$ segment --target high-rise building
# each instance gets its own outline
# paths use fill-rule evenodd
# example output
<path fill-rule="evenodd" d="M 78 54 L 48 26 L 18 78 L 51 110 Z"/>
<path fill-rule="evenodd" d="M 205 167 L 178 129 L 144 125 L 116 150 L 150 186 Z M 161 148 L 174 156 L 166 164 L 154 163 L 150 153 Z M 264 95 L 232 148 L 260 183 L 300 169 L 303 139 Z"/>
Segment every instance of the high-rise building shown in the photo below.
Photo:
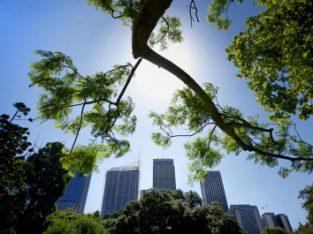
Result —
<path fill-rule="evenodd" d="M 176 190 L 175 170 L 173 159 L 153 159 L 153 188 L 161 188 L 165 189 Z"/>
<path fill-rule="evenodd" d="M 200 183 L 201 189 L 202 197 L 204 204 L 211 204 L 212 202 L 216 202 L 220 204 L 224 211 L 225 212 L 229 211 L 228 210 L 228 206 L 226 196 L 220 171 L 208 171 L 206 175 L 205 174 L 204 182 Z"/>
<path fill-rule="evenodd" d="M 56 203 L 57 209 L 61 210 L 72 209 L 76 210 L 79 213 L 83 213 L 84 211 L 85 206 L 90 182 L 91 176 L 84 176 L 80 173 L 77 173 L 75 177 L 71 178 L 63 195 L 58 199 Z"/>
<path fill-rule="evenodd" d="M 138 199 L 139 187 L 139 164 L 137 161 L 136 163 L 130 164 L 125 166 L 112 168 L 106 172 L 106 176 L 104 192 L 102 208 L 102 216 L 104 216 L 115 212 L 125 207 L 129 202 L 134 201 Z"/>
<path fill-rule="evenodd" d="M 283 228 L 284 229 L 289 232 L 292 232 L 292 228 L 289 221 L 288 217 L 284 214 L 279 214 L 275 215 L 274 213 L 264 213 L 262 216 L 262 220 L 264 228 L 279 227 Z"/>
<path fill-rule="evenodd" d="M 288 217 L 284 214 L 278 214 L 276 215 L 276 219 L 278 226 L 279 226 L 286 230 L 287 231 L 291 232 L 293 231 L 290 223 Z"/>
<path fill-rule="evenodd" d="M 249 234 L 258 234 L 262 232 L 263 228 L 262 222 L 260 216 L 258 209 L 256 206 L 246 205 L 231 205 L 229 211 L 229 213 L 233 215 L 236 219 L 241 228 L 242 228 Z"/>
<path fill-rule="evenodd" d="M 262 216 L 262 221 L 264 228 L 268 228 L 277 227 L 278 225 L 276 219 L 276 217 L 274 213 L 271 213 L 267 212 L 269 213 L 264 213 Z"/>

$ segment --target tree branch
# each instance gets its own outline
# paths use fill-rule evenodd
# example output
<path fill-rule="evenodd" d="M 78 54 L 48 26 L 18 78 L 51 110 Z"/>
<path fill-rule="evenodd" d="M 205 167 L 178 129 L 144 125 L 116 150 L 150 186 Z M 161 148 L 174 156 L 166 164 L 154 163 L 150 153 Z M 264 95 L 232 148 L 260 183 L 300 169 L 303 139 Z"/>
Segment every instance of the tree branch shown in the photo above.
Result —
<path fill-rule="evenodd" d="M 70 151 L 69 154 L 69 155 L 71 154 L 73 150 L 75 145 L 78 138 L 79 133 L 81 129 L 83 119 L 84 109 L 86 104 L 86 100 L 85 98 L 85 102 L 82 107 L 80 115 L 80 120 L 78 128 L 76 134 L 75 138 Z"/>
<path fill-rule="evenodd" d="M 211 115 L 212 119 L 221 130 L 232 138 L 244 150 L 256 153 L 260 155 L 273 157 L 279 159 L 285 159 L 293 162 L 302 160 L 305 161 L 313 161 L 313 158 L 293 157 L 269 152 L 246 143 L 235 132 L 234 128 L 226 123 L 216 106 L 206 92 L 196 82 L 191 76 L 175 64 L 160 55 L 147 46 L 147 42 L 151 33 L 155 27 L 158 21 L 163 15 L 172 2 L 172 0 L 165 0 L 161 1 L 157 0 L 146 0 L 134 21 L 132 31 L 132 42 L 133 56 L 136 58 L 141 57 L 163 68 L 174 75 L 182 81 L 192 90 L 196 93 L 203 102 Z"/>
<path fill-rule="evenodd" d="M 196 21 L 199 22 L 200 22 L 199 18 L 198 17 L 198 9 L 196 5 L 196 2 L 193 0 L 191 0 L 189 6 L 189 11 L 190 19 L 191 27 L 193 26 L 192 24 L 194 20 L 194 16 L 196 17 Z M 192 11 L 194 11 L 194 15 L 193 17 Z"/>
<path fill-rule="evenodd" d="M 118 105 L 121 99 L 129 84 L 136 70 L 140 64 L 142 60 L 141 58 L 140 58 L 133 67 L 131 71 L 123 88 L 122 89 L 122 90 L 118 97 L 116 103 L 115 101 L 115 105 Z"/>
<path fill-rule="evenodd" d="M 165 132 L 168 136 L 169 138 L 182 137 L 191 137 L 201 132 L 206 126 L 214 124 L 215 123 L 210 122 L 205 124 L 201 127 L 201 128 L 194 132 L 190 134 L 172 134 L 172 133 L 170 134 L 163 129 L 162 128 L 163 132 Z M 215 129 L 216 125 L 215 126 L 213 129 Z"/>

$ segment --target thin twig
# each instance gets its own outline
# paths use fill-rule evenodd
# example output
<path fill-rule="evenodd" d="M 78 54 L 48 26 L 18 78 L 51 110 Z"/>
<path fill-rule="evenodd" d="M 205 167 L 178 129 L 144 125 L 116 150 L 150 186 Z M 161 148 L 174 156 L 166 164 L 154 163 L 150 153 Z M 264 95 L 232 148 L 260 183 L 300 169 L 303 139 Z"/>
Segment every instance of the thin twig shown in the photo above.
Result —
<path fill-rule="evenodd" d="M 296 133 L 301 142 L 307 145 L 312 148 L 313 148 L 313 145 L 310 144 L 304 141 L 301 137 L 299 133 L 296 128 L 296 124 L 294 124 L 294 130 Z"/>
<path fill-rule="evenodd" d="M 191 137 L 201 132 L 205 127 L 209 125 L 214 124 L 213 122 L 209 122 L 205 124 L 201 127 L 201 128 L 194 132 L 190 134 L 180 134 L 172 135 L 168 134 L 169 138 L 182 137 Z M 162 130 L 165 132 L 167 131 Z"/>
<path fill-rule="evenodd" d="M 189 6 L 189 11 L 190 19 L 191 27 L 193 26 L 192 24 L 194 20 L 194 17 L 195 16 L 196 17 L 196 21 L 199 22 L 200 22 L 199 18 L 198 17 L 198 9 L 196 5 L 196 2 L 193 0 L 191 0 Z M 194 10 L 194 16 L 193 15 L 192 13 Z"/>

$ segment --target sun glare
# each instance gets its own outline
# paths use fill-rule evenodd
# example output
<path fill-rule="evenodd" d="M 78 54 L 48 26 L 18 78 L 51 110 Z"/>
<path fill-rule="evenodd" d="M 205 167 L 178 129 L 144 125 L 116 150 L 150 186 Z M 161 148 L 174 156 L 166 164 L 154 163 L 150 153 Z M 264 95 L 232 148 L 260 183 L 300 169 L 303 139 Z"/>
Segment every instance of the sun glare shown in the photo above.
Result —
<path fill-rule="evenodd" d="M 132 91 L 133 95 L 137 96 L 137 94 L 141 96 L 140 100 L 156 105 L 164 105 L 168 104 L 171 99 L 173 92 L 178 89 L 184 87 L 184 83 L 176 77 L 171 74 L 167 71 L 152 64 L 146 61 L 144 61 L 141 66 L 137 70 L 135 79 L 133 80 Z M 192 71 L 191 66 L 192 59 L 185 46 L 179 45 L 172 46 L 168 50 L 160 52 L 163 56 L 170 60 L 182 68 L 188 73 Z"/>

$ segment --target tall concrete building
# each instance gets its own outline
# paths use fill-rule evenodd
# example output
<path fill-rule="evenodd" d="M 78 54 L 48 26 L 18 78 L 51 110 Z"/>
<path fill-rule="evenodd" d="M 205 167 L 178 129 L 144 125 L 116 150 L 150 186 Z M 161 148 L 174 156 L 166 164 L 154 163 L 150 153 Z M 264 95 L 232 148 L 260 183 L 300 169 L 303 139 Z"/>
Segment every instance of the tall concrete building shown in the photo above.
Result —
<path fill-rule="evenodd" d="M 175 170 L 173 159 L 153 159 L 153 188 L 161 188 L 165 189 L 176 190 Z"/>
<path fill-rule="evenodd" d="M 264 213 L 262 216 L 262 220 L 264 228 L 280 227 L 284 229 L 289 232 L 292 232 L 292 228 L 289 221 L 288 217 L 284 214 L 279 214 L 275 215 L 274 213 Z"/>
<path fill-rule="evenodd" d="M 262 220 L 263 226 L 264 228 L 268 228 L 277 227 L 278 225 L 277 223 L 275 214 L 273 213 L 267 212 L 269 213 L 264 213 L 262 216 Z"/>
<path fill-rule="evenodd" d="M 82 174 L 78 173 L 77 173 L 75 177 L 71 178 L 63 195 L 58 199 L 56 203 L 57 209 L 61 210 L 72 209 L 76 210 L 79 213 L 83 213 L 84 211 L 85 206 L 90 182 L 91 176 L 83 176 Z"/>
<path fill-rule="evenodd" d="M 224 211 L 225 212 L 229 211 L 228 210 L 228 206 L 226 196 L 220 171 L 208 171 L 206 175 L 205 174 L 204 182 L 200 183 L 201 189 L 202 197 L 204 204 L 209 204 L 213 202 L 216 202 L 220 204 Z"/>
<path fill-rule="evenodd" d="M 233 215 L 236 219 L 241 228 L 242 228 L 249 234 L 259 234 L 262 232 L 263 228 L 262 222 L 260 216 L 258 209 L 256 206 L 246 205 L 231 205 L 229 211 L 229 213 Z"/>
<path fill-rule="evenodd" d="M 139 163 L 135 161 L 135 163 L 120 167 L 111 168 L 111 169 L 107 171 L 106 175 L 104 193 L 103 199 L 102 210 L 101 214 L 104 216 L 115 212 L 125 207 L 129 202 L 134 201 L 138 199 L 139 187 Z"/>
<path fill-rule="evenodd" d="M 279 226 L 286 230 L 287 231 L 291 232 L 293 231 L 290 223 L 288 217 L 284 214 L 278 214 L 276 215 L 276 219 L 278 226 Z"/>

